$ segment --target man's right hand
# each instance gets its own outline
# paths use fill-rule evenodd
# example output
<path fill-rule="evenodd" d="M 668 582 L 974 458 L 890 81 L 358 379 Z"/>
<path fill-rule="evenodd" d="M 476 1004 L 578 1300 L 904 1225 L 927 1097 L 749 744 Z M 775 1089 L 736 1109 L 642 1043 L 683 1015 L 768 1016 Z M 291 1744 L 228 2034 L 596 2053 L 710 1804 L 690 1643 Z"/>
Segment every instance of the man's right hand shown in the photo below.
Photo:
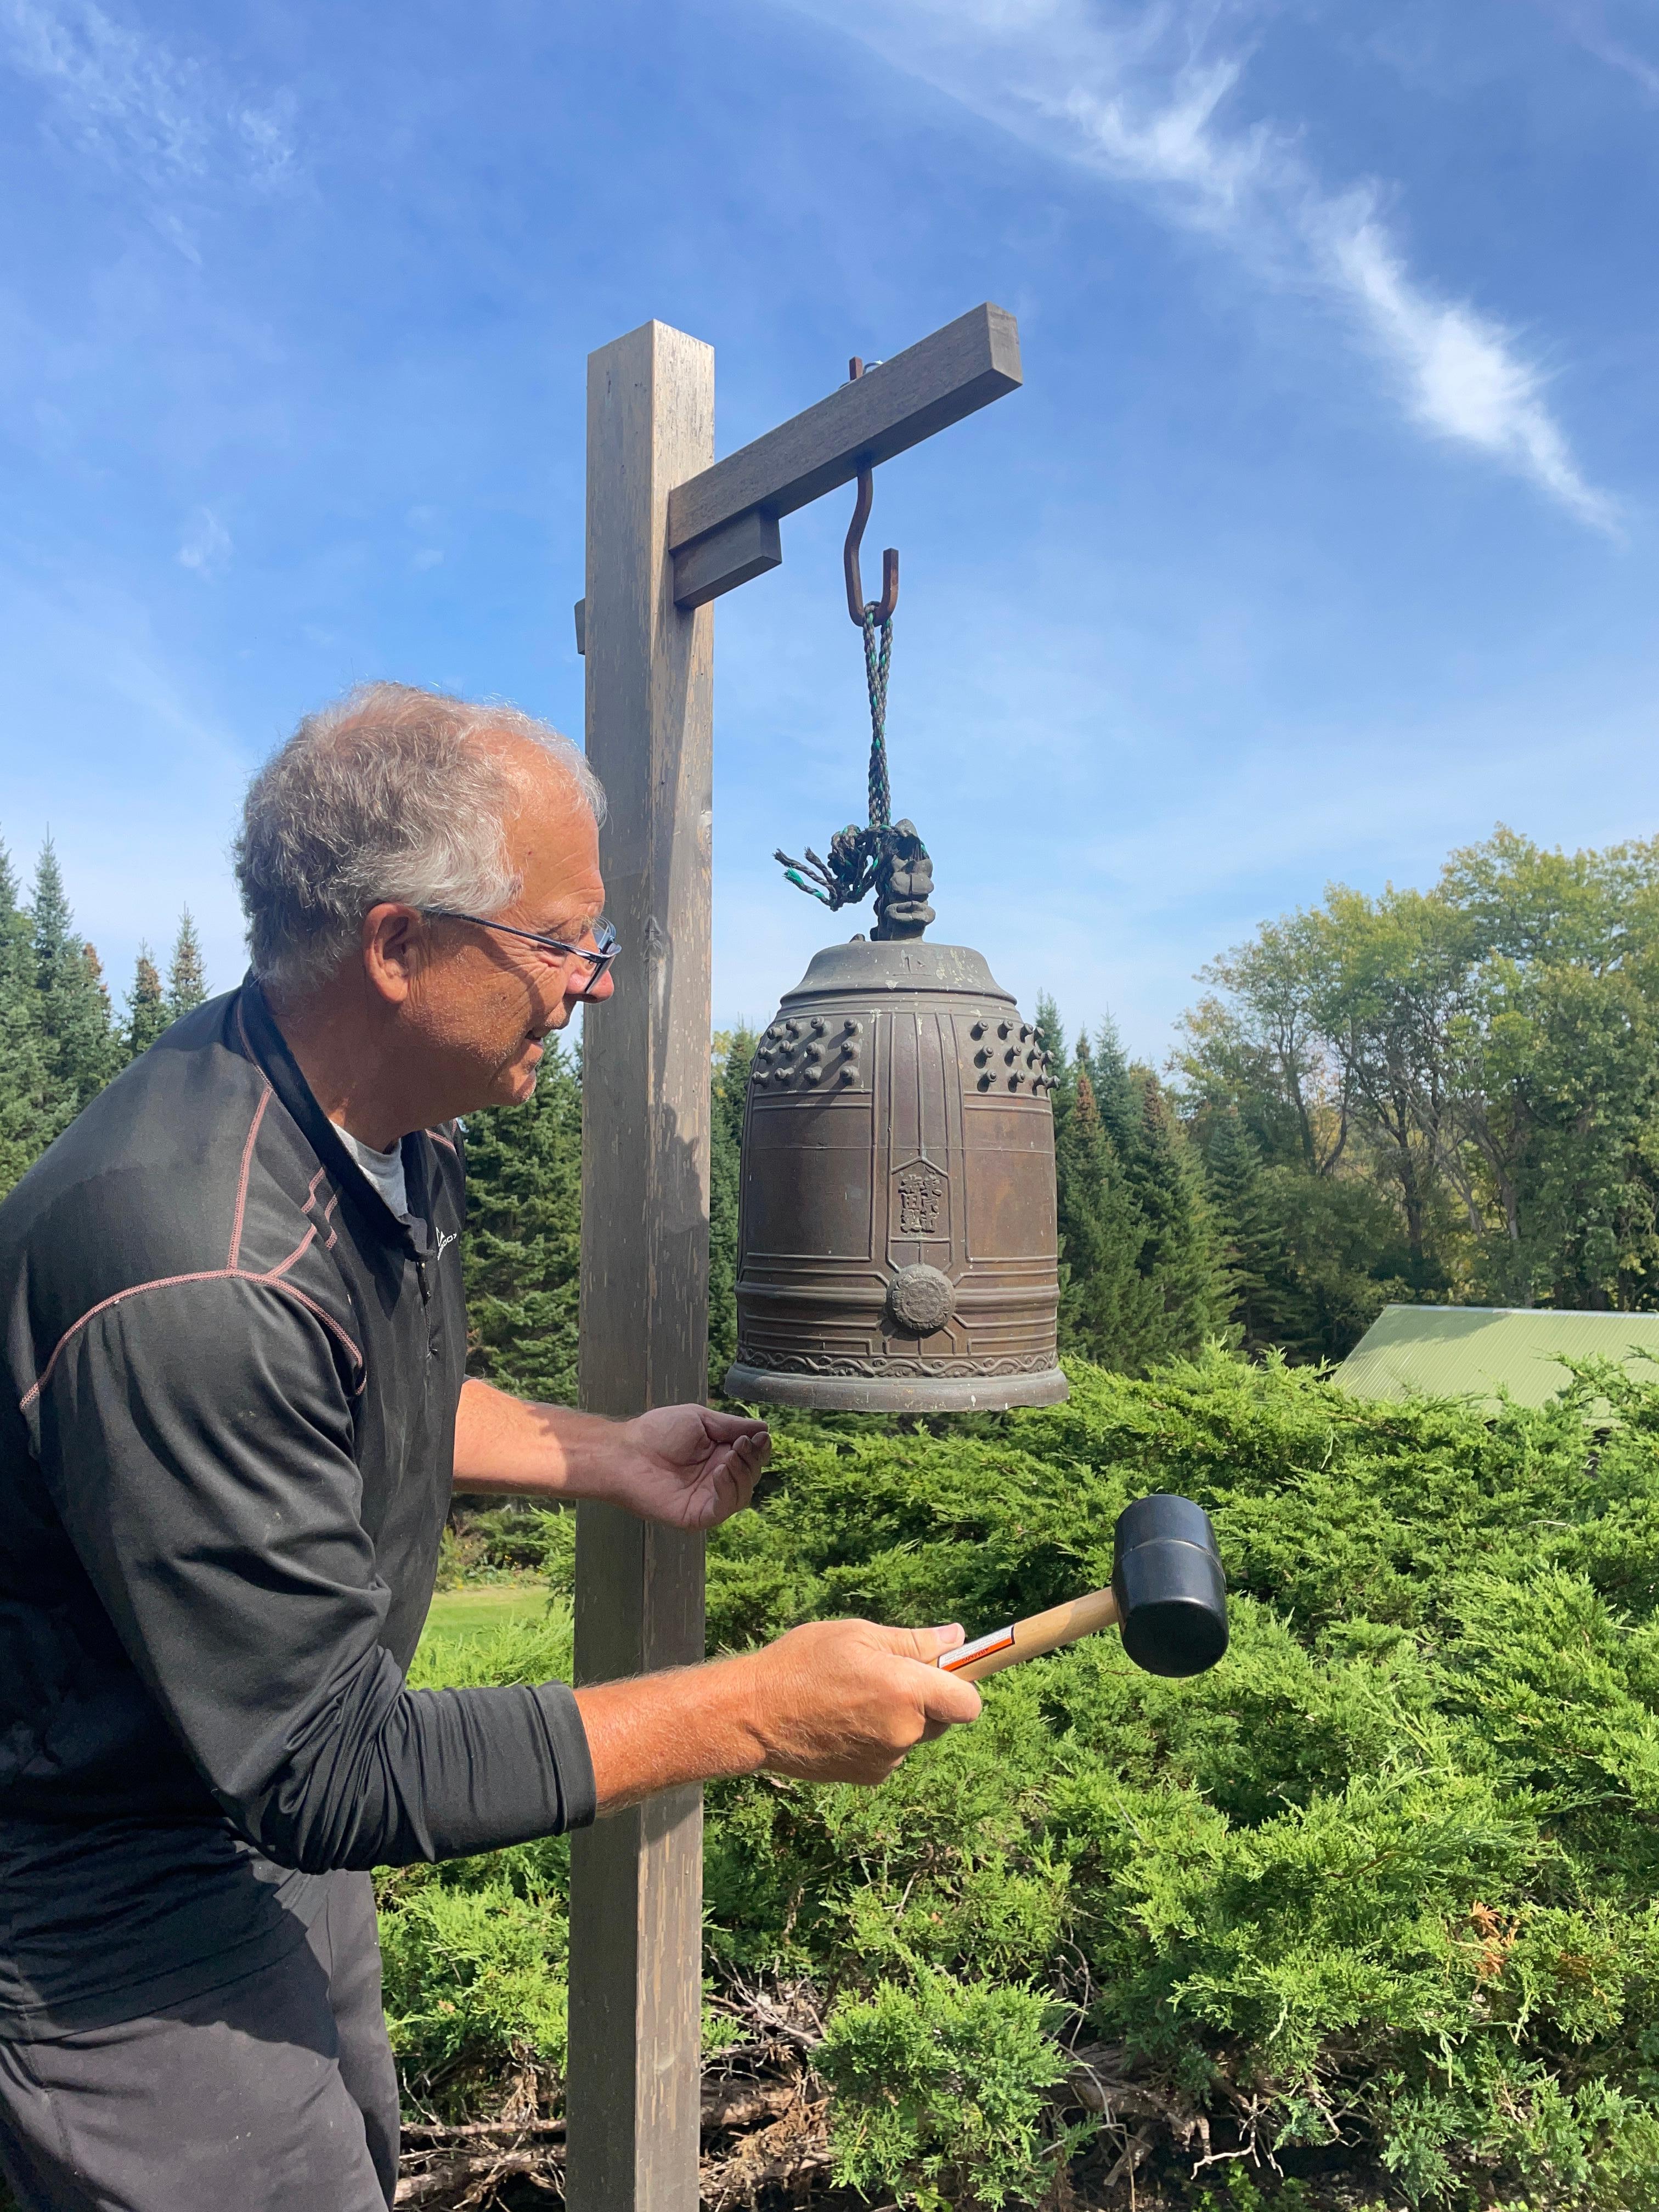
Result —
<path fill-rule="evenodd" d="M 963 1641 L 960 1626 L 909 1631 L 849 1619 L 799 1626 L 745 1661 L 755 1676 L 752 1725 L 764 1747 L 763 1770 L 805 1780 L 875 1784 L 888 1778 L 917 1742 L 934 1740 L 950 1725 L 974 1721 L 981 1706 L 975 1686 L 938 1668 L 937 1656 Z"/>
<path fill-rule="evenodd" d="M 602 1815 L 672 1786 L 764 1771 L 814 1781 L 879 1784 L 914 1746 L 977 1717 L 981 1701 L 975 1686 L 936 1667 L 937 1656 L 963 1640 L 959 1626 L 908 1631 L 854 1620 L 807 1624 L 754 1653 L 698 1667 L 578 1690 Z"/>

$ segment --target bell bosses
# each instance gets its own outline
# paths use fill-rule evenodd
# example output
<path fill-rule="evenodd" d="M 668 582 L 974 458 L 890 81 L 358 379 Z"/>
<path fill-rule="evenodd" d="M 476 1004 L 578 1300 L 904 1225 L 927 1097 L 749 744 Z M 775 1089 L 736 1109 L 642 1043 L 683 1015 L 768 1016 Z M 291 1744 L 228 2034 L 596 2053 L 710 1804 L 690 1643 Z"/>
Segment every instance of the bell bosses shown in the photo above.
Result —
<path fill-rule="evenodd" d="M 7 1380 L 0 1413 L 0 2160 L 23 2207 L 61 2212 L 368 2212 L 392 2200 L 398 2099 L 381 2009 L 369 1868 L 478 1851 L 580 1825 L 665 1787 L 764 1769 L 809 1779 L 879 1782 L 914 1744 L 977 1712 L 977 1692 L 933 1664 L 961 1632 L 813 1624 L 744 1657 L 574 1692 L 561 1684 L 411 1693 L 403 1679 L 428 1606 L 451 1486 L 525 1498 L 606 1498 L 650 1519 L 706 1528 L 746 1506 L 769 1445 L 762 1423 L 682 1405 L 619 1423 L 514 1399 L 466 1375 L 460 1261 L 465 1113 L 529 1099 L 547 1035 L 615 989 L 597 842 L 602 796 L 575 747 L 515 711 L 380 684 L 307 720 L 252 785 L 236 855 L 253 961 L 241 988 L 189 1015 L 94 1101 L 0 1205 Z"/>

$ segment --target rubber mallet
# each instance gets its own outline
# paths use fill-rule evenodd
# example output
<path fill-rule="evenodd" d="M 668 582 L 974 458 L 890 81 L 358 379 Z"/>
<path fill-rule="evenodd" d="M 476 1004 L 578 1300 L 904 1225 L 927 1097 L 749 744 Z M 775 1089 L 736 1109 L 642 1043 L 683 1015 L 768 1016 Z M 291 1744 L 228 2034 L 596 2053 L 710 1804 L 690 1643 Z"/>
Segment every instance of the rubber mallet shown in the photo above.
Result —
<path fill-rule="evenodd" d="M 1194 1676 L 1216 1664 L 1228 1647 L 1225 1583 L 1208 1514 L 1190 1499 L 1158 1493 L 1137 1500 L 1124 1510 L 1115 1524 L 1111 1585 L 991 1632 L 940 1656 L 938 1665 L 974 1681 L 1110 1626 L 1119 1626 L 1125 1650 L 1135 1665 L 1165 1678 Z"/>

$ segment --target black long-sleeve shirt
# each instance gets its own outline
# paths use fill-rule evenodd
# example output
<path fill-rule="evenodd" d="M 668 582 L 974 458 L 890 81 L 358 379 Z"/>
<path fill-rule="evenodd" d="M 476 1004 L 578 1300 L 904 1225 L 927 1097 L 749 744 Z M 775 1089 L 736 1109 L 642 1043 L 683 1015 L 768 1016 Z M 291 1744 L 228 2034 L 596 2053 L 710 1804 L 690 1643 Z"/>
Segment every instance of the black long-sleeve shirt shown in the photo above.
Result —
<path fill-rule="evenodd" d="M 564 1686 L 411 1693 L 403 1680 L 429 1603 L 450 1485 L 466 1338 L 459 1246 L 465 1179 L 453 1132 L 427 1131 L 403 1141 L 412 1221 L 401 1224 L 355 1164 L 312 1096 L 254 982 L 189 1015 L 94 1100 L 0 1205 L 5 1376 L 0 1379 L 0 2037 L 32 2038 L 132 2017 L 265 1965 L 301 1938 L 323 1871 L 457 1856 L 591 1820 L 593 1776 L 575 1703 Z"/>

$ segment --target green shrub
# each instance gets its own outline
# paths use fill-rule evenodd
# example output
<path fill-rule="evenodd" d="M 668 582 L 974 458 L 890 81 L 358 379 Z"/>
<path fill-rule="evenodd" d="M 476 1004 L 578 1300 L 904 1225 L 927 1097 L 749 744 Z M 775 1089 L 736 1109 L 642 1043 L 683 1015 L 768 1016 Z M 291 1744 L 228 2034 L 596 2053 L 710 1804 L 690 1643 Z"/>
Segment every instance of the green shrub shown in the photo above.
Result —
<path fill-rule="evenodd" d="M 836 2179 L 862 2190 L 887 2189 L 902 2175 L 910 2200 L 921 2208 L 1035 2203 L 1053 2179 L 1054 2163 L 1081 2137 L 1060 2135 L 1043 2124 L 1051 2110 L 1044 2095 L 1065 2074 L 1065 2063 L 1048 2031 L 1056 2008 L 1029 1989 L 993 1983 L 960 1983 L 934 1970 L 922 1969 L 907 1988 L 883 1980 L 868 1999 L 843 1999 L 831 2014 L 818 2057 L 819 2068 L 840 2095 L 835 2108 Z"/>
<path fill-rule="evenodd" d="M 524 1895 L 506 1881 L 485 1881 L 474 1888 L 429 1883 L 413 1891 L 382 1917 L 382 1952 L 387 2022 L 406 2087 L 421 2104 L 452 2108 L 459 2088 L 490 2090 L 503 2075 L 538 2063 L 562 2074 L 566 2050 L 566 1897 Z"/>
<path fill-rule="evenodd" d="M 515 1503 L 488 1508 L 464 1498 L 458 1501 L 441 1537 L 439 1588 L 453 1588 L 464 1582 L 496 1583 L 532 1577 L 568 1593 L 572 1586 L 575 1525 L 575 1512 L 571 1508 Z"/>
<path fill-rule="evenodd" d="M 1113 2045 L 1132 2079 L 1206 2119 L 1214 2145 L 1260 2155 L 1236 2185 L 1199 2176 L 1217 2204 L 1273 2182 L 1269 2151 L 1305 2175 L 1383 2172 L 1409 2203 L 1649 2208 L 1659 2142 L 1659 1389 L 1589 1374 L 1542 1412 L 1359 1405 L 1313 1373 L 1214 1358 L 1135 1382 L 1076 1366 L 1066 1407 L 896 1433 L 854 1419 L 781 1423 L 772 1494 L 710 1543 L 710 1644 L 737 1647 L 809 1617 L 856 1611 L 907 1623 L 959 1619 L 970 1633 L 1104 1581 L 1121 1504 L 1155 1488 L 1194 1495 L 1214 1514 L 1233 1593 L 1233 1648 L 1211 1675 L 1174 1683 L 1139 1674 L 1107 1636 L 989 1683 L 981 1722 L 921 1750 L 878 1792 L 753 1778 L 711 1790 L 706 1853 L 711 1974 L 806 1978 L 826 2004 L 837 2156 L 860 2188 L 925 2204 L 969 2168 L 982 2201 L 1035 2201 L 1051 2179 L 1059 2124 L 1044 2100 L 1070 2043 Z M 432 1887 L 486 1895 L 495 1884 L 551 1918 L 564 1910 L 562 1846 L 550 1844 L 390 1881 L 388 1917 Z M 484 2018 L 459 1950 L 406 2014 L 425 2021 L 438 1994 L 466 2012 L 474 2053 L 545 2048 L 532 2009 Z M 559 1669 L 551 1632 L 471 1660 L 527 1679 Z M 439 2056 L 478 2095 L 489 2067 Z"/>
<path fill-rule="evenodd" d="M 514 1618 L 472 1634 L 424 1637 L 406 1677 L 410 1688 L 461 1687 L 500 1684 L 531 1684 L 572 1678 L 573 1618 L 569 1603 L 554 1598 L 538 1619 Z"/>
<path fill-rule="evenodd" d="M 562 2075 L 565 2051 L 568 1894 L 568 1839 L 553 1838 L 442 1864 L 382 1870 L 377 1878 L 387 2019 L 407 2097 L 416 2108 L 462 2119 L 489 2110 L 526 2072 Z M 408 1676 L 415 1689 L 570 1679 L 572 1627 L 568 1605 L 554 1603 L 540 1620 L 516 1620 L 477 1635 L 424 1639 Z"/>

